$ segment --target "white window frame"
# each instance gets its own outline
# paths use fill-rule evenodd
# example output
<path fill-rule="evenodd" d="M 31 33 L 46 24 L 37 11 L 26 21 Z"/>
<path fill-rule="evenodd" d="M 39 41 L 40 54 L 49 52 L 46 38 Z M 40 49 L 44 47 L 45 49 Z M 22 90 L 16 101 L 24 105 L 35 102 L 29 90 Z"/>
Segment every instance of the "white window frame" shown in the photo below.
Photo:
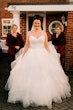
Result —
<path fill-rule="evenodd" d="M 51 30 L 52 26 L 54 23 L 59 23 L 57 24 L 61 25 L 62 29 L 62 31 L 64 31 L 64 27 L 62 23 L 63 22 L 57 21 L 59 20 L 55 20 L 53 21 L 49 24 L 48 29 L 51 35 L 52 34 L 53 34 Z"/>
<path fill-rule="evenodd" d="M 12 26 L 13 20 L 14 19 L 8 18 L 2 18 L 2 37 L 6 37 L 6 36 L 3 31 L 4 31 L 3 26 Z M 8 24 L 4 23 L 4 20 L 9 20 L 10 22 L 10 24 Z"/>

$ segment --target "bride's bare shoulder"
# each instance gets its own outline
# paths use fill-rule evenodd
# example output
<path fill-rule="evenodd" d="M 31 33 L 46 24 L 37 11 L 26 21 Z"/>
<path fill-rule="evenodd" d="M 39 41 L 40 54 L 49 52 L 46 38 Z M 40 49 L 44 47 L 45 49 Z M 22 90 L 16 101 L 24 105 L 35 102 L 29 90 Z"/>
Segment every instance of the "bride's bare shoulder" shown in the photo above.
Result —
<path fill-rule="evenodd" d="M 28 31 L 27 36 L 30 36 L 32 33 L 32 31 Z"/>
<path fill-rule="evenodd" d="M 47 34 L 46 31 L 42 30 L 43 35 L 45 36 Z"/>

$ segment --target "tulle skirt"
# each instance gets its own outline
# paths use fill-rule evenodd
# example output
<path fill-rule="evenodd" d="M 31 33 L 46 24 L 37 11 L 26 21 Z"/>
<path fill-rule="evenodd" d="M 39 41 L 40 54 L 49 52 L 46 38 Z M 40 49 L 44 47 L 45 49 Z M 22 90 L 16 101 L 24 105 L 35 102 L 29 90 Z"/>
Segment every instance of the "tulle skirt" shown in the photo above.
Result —
<path fill-rule="evenodd" d="M 28 107 L 29 105 L 44 106 L 48 106 L 48 108 L 51 108 L 52 106 L 52 102 L 58 102 L 56 103 L 62 102 L 62 99 L 70 96 L 70 91 L 71 91 L 69 83 L 69 79 L 68 78 L 65 74 L 60 63 L 59 59 L 59 55 L 55 52 L 51 51 L 49 52 L 44 48 L 29 48 L 29 49 L 23 57 L 22 58 L 22 54 L 19 55 L 13 63 L 12 65 L 12 69 L 10 75 L 6 84 L 5 88 L 9 90 L 8 97 L 8 102 L 14 103 L 18 101 L 22 102 L 22 103 L 24 107 Z M 49 45 L 51 46 L 50 49 L 54 49 L 54 48 L 50 43 Z"/>

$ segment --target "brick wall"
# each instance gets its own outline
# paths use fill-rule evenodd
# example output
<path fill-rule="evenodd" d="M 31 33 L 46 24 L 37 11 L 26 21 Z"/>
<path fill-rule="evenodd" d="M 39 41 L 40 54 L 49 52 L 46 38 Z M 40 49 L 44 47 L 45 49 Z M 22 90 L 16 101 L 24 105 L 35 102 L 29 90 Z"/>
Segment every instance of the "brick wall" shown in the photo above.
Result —
<path fill-rule="evenodd" d="M 21 14 L 20 19 L 21 19 L 20 22 L 20 31 L 22 34 L 22 36 L 25 42 L 26 38 L 26 14 Z"/>
<path fill-rule="evenodd" d="M 73 70 L 73 12 L 68 12 L 68 16 L 67 21 L 68 24 L 67 25 L 66 40 L 67 41 L 65 51 L 65 58 L 66 62 L 65 60 L 65 66 L 66 70 Z"/>

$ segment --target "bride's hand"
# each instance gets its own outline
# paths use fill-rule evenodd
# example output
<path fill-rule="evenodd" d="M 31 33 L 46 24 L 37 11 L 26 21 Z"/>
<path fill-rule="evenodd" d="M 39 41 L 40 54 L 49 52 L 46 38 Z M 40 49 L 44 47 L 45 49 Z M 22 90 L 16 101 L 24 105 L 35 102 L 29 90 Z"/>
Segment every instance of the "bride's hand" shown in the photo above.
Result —
<path fill-rule="evenodd" d="M 21 58 L 23 58 L 24 54 L 24 53 L 23 51 Z"/>
<path fill-rule="evenodd" d="M 21 58 L 23 58 L 24 54 L 23 53 Z"/>
<path fill-rule="evenodd" d="M 15 46 L 15 48 L 19 50 L 20 48 L 20 46 Z"/>

